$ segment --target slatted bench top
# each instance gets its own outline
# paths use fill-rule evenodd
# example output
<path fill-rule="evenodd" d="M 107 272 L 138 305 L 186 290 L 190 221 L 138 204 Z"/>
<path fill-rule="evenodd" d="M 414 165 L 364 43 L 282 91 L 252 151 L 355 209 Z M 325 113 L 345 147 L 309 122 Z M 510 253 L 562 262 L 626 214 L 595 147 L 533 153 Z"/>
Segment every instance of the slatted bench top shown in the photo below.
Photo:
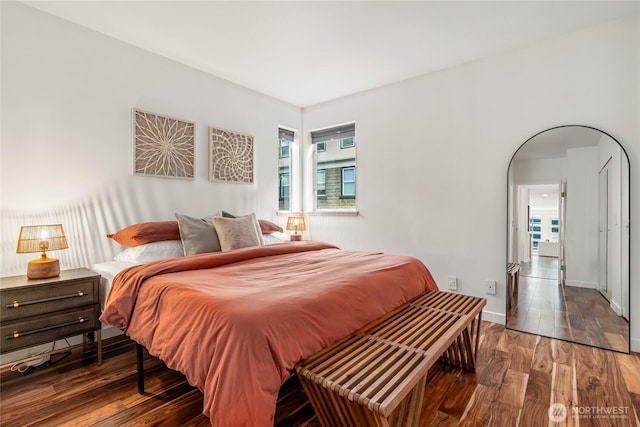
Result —
<path fill-rule="evenodd" d="M 302 381 L 312 382 L 336 393 L 387 418 L 420 381 L 425 381 L 428 370 L 444 353 L 455 347 L 453 358 L 469 369 L 473 369 L 476 343 L 474 339 L 460 340 L 460 336 L 464 333 L 476 336 L 480 313 L 486 303 L 486 299 L 445 292 L 428 290 L 390 313 L 301 362 L 295 368 Z"/>

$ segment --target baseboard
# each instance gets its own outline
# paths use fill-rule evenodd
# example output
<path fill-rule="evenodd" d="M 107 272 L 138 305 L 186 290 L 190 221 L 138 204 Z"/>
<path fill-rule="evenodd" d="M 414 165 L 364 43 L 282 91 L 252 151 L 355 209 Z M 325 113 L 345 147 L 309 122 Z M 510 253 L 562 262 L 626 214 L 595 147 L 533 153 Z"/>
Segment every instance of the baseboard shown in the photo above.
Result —
<path fill-rule="evenodd" d="M 621 306 L 616 302 L 612 299 L 610 301 L 610 306 L 613 311 L 619 316 L 622 316 L 623 311 Z"/>
<path fill-rule="evenodd" d="M 584 288 L 592 289 L 596 289 L 596 283 L 592 282 L 586 282 L 570 280 L 565 280 L 565 286 L 570 286 Z"/>
<path fill-rule="evenodd" d="M 483 320 L 500 324 L 506 324 L 506 315 L 502 313 L 495 312 L 486 310 L 483 310 L 482 315 L 482 320 Z"/>

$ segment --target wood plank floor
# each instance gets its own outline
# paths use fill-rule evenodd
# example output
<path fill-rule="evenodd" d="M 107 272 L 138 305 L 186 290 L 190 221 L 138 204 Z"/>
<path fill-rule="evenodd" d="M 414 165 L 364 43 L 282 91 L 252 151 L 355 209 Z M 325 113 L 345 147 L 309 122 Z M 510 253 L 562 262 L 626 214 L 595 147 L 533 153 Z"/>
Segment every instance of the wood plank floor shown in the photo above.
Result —
<path fill-rule="evenodd" d="M 533 426 L 640 426 L 640 355 L 616 353 L 505 329 L 502 325 L 483 322 L 478 357 L 478 368 L 475 374 L 443 364 L 438 364 L 430 371 L 424 399 L 420 426 Z M 168 369 L 156 358 L 146 358 L 146 395 L 140 396 L 136 392 L 135 352 L 133 344 L 121 336 L 105 341 L 104 363 L 98 367 L 92 354 L 83 354 L 78 350 L 55 366 L 39 366 L 26 375 L 8 371 L 0 372 L 0 426 L 209 426 L 208 418 L 202 415 L 202 394 L 187 384 L 183 375 Z M 308 401 L 295 378 L 282 387 L 276 411 L 276 426 L 320 426 Z M 550 403 L 563 403 L 570 410 L 567 419 L 559 423 L 550 422 L 548 412 Z M 616 418 L 603 412 L 615 410 Z M 576 408 L 576 416 L 572 415 L 571 408 Z"/>
<path fill-rule="evenodd" d="M 540 335 L 625 352 L 629 349 L 629 323 L 615 313 L 610 307 L 608 302 L 597 290 L 558 285 L 557 270 L 558 259 L 551 257 L 540 257 L 534 256 L 531 263 L 522 263 L 517 303 L 512 307 L 508 322 L 509 328 Z"/>
<path fill-rule="evenodd" d="M 529 277 L 545 279 L 559 279 L 559 259 L 556 257 L 549 257 L 534 255 L 532 255 L 531 262 L 520 262 L 520 276 L 524 276 Z"/>

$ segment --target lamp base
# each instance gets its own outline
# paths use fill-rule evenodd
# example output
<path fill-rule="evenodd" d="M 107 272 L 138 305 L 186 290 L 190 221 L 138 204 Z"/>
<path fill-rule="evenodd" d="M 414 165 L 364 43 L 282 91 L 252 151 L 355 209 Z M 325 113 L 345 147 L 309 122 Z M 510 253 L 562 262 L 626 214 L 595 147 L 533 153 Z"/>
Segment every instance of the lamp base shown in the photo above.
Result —
<path fill-rule="evenodd" d="M 290 235 L 290 241 L 301 241 L 302 239 L 302 235 L 294 234 L 292 235 Z"/>
<path fill-rule="evenodd" d="M 31 261 L 28 263 L 27 276 L 30 279 L 42 279 L 59 276 L 60 272 L 59 261 L 58 259 L 54 259 L 43 257 L 36 260 Z"/>

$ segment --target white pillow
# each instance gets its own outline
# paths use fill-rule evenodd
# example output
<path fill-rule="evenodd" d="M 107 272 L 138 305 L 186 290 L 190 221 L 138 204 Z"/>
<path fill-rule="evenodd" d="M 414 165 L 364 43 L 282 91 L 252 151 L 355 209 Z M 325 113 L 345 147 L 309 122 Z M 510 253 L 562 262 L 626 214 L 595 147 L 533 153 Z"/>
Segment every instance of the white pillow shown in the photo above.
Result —
<path fill-rule="evenodd" d="M 282 243 L 289 241 L 289 237 L 287 234 L 279 232 L 273 232 L 275 233 L 268 234 L 264 234 L 262 235 L 264 244 L 266 245 Z"/>
<path fill-rule="evenodd" d="M 130 261 L 138 263 L 144 263 L 156 261 L 162 259 L 180 257 L 184 255 L 184 251 L 182 243 L 180 240 L 164 240 L 140 245 L 128 248 L 117 254 L 114 258 L 115 261 Z"/>

